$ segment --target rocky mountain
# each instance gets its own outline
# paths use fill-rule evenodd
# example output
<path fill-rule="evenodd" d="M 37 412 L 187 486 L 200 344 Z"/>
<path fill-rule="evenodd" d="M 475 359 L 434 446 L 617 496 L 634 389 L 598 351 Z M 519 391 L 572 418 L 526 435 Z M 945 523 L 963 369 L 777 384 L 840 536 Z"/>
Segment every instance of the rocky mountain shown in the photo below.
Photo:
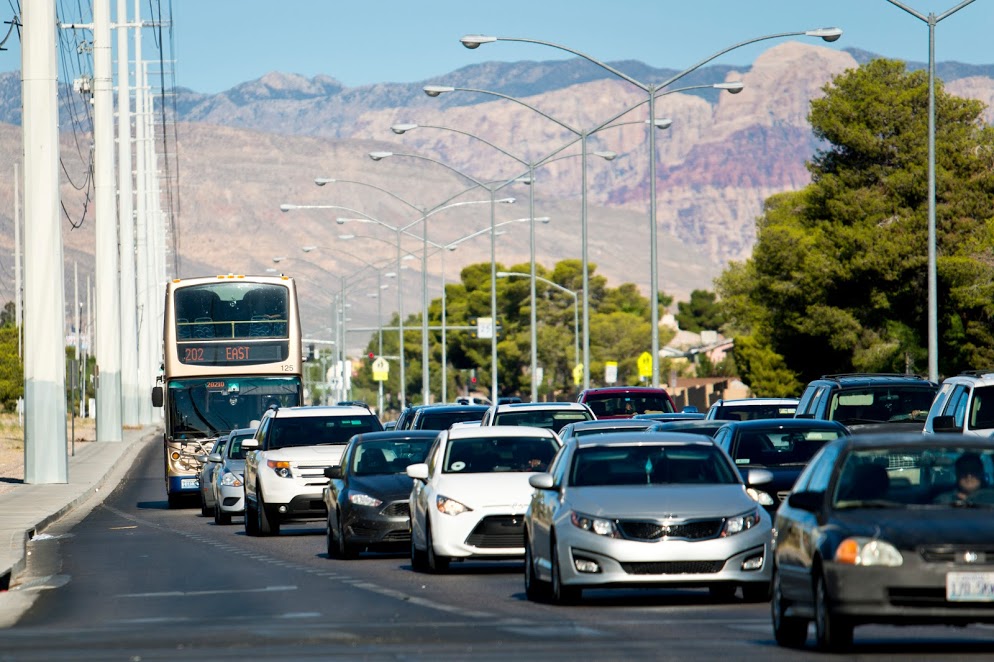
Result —
<path fill-rule="evenodd" d="M 587 221 L 589 256 L 613 286 L 630 280 L 649 292 L 649 166 L 644 91 L 581 60 L 563 62 L 481 63 L 417 84 L 381 84 L 348 89 L 329 75 L 312 78 L 275 72 L 213 96 L 178 89 L 171 106 L 178 124 L 170 127 L 168 184 L 177 213 L 170 234 L 178 253 L 170 257 L 181 275 L 221 272 L 260 272 L 273 267 L 272 257 L 286 257 L 277 268 L 302 277 L 302 291 L 310 290 L 309 331 L 326 337 L 327 304 L 341 288 L 341 276 L 354 276 L 367 262 L 378 265 L 396 259 L 397 235 L 373 224 L 335 224 L 335 217 L 364 214 L 420 235 L 419 212 L 455 200 L 489 200 L 488 187 L 504 184 L 494 195 L 516 197 L 515 205 L 497 205 L 497 223 L 527 217 L 529 186 L 512 181 L 534 169 L 535 212 L 552 220 L 536 229 L 536 261 L 546 266 L 581 255 L 581 164 L 578 135 L 587 135 Z M 730 261 L 748 257 L 755 239 L 754 221 L 768 195 L 804 186 L 809 180 L 804 164 L 818 147 L 807 123 L 808 104 L 832 77 L 866 60 L 869 55 L 788 41 L 767 50 L 747 69 L 711 67 L 679 81 L 674 88 L 741 80 L 745 88 L 738 94 L 698 89 L 661 95 L 656 101 L 656 116 L 672 119 L 670 128 L 656 131 L 660 289 L 684 301 L 693 288 L 711 289 L 713 277 Z M 485 233 L 428 264 L 430 294 L 438 297 L 443 267 L 450 282 L 463 264 L 489 260 L 489 205 L 481 203 L 431 215 L 429 240 L 442 245 L 476 231 Z M 92 207 L 86 197 L 88 138 L 79 129 L 65 133 L 63 203 L 77 230 L 66 221 L 66 260 L 92 272 Z M 0 153 L 7 164 L 21 159 L 19 75 L 1 74 L 0 87 Z M 988 103 L 987 121 L 994 121 L 994 67 L 938 66 L 950 92 Z M 526 224 L 504 226 L 496 242 L 497 260 L 505 266 L 528 263 L 530 248 Z M 0 177 L 0 272 L 12 273 L 12 180 Z M 658 83 L 675 74 L 632 61 L 614 64 L 637 80 Z M 357 292 L 352 315 L 360 325 L 375 326 L 376 302 Z M 403 271 L 405 300 L 419 302 L 420 271 L 416 261 Z M 491 91 L 518 99 L 518 103 L 493 95 L 461 91 L 430 98 L 421 89 L 426 84 Z M 76 127 L 79 103 L 64 105 L 65 127 Z M 280 203 L 339 207 L 280 213 Z M 396 123 L 418 123 L 419 128 L 398 136 L 389 128 Z M 421 242 L 415 237 L 402 242 L 403 250 L 420 256 Z M 375 163 L 366 155 L 372 151 L 392 151 L 396 156 Z M 382 302 L 384 315 L 397 308 L 390 289 Z M 353 182 L 314 186 L 314 177 L 328 177 Z M 593 154 L 601 150 L 617 153 L 609 162 Z M 302 245 L 321 247 L 304 256 Z"/>

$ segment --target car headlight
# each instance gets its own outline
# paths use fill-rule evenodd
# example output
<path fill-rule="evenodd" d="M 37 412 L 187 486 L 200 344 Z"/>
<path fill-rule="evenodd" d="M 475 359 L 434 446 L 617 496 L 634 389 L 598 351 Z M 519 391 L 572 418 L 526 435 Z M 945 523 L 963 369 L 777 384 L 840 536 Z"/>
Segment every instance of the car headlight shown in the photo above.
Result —
<path fill-rule="evenodd" d="M 748 513 L 732 517 L 726 518 L 719 537 L 726 537 L 746 531 L 752 528 L 760 523 L 761 519 L 759 508 Z"/>
<path fill-rule="evenodd" d="M 277 476 L 285 478 L 292 478 L 291 467 L 290 462 L 286 461 L 267 460 L 267 466 L 274 471 Z"/>
<path fill-rule="evenodd" d="M 842 541 L 836 549 L 835 556 L 835 561 L 841 564 L 861 566 L 874 566 L 897 567 L 903 565 L 903 555 L 892 545 L 882 540 L 864 537 L 851 537 Z"/>
<path fill-rule="evenodd" d="M 570 515 L 570 520 L 573 525 L 583 530 L 602 536 L 614 538 L 620 538 L 621 536 L 613 520 L 595 517 L 574 511 Z"/>
<path fill-rule="evenodd" d="M 350 493 L 349 498 L 350 503 L 360 506 L 375 507 L 382 504 L 381 500 L 363 493 Z"/>
<path fill-rule="evenodd" d="M 761 505 L 766 506 L 774 505 L 774 500 L 768 493 L 754 488 L 746 488 L 747 494 Z"/>
<path fill-rule="evenodd" d="M 449 515 L 455 516 L 463 513 L 472 511 L 472 508 L 450 498 L 439 495 L 436 498 L 436 506 L 439 512 Z"/>
<path fill-rule="evenodd" d="M 243 484 L 240 476 L 229 471 L 225 471 L 222 476 L 220 482 L 222 486 L 237 487 L 242 486 Z"/>

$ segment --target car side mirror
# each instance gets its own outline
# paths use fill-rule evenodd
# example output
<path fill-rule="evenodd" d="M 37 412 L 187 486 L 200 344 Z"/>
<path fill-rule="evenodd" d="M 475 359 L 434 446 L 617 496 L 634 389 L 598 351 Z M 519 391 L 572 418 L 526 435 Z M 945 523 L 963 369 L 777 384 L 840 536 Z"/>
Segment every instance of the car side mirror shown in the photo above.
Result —
<path fill-rule="evenodd" d="M 774 477 L 771 471 L 764 469 L 749 469 L 744 477 L 747 484 L 751 486 L 768 484 L 773 482 Z"/>
<path fill-rule="evenodd" d="M 787 502 L 791 507 L 810 512 L 817 512 L 821 508 L 824 498 L 824 492 L 802 491 L 789 494 Z"/>
<path fill-rule="evenodd" d="M 153 407 L 160 408 L 163 406 L 163 388 L 160 386 L 155 386 L 152 390 L 151 396 L 152 402 Z"/>
<path fill-rule="evenodd" d="M 408 476 L 416 480 L 426 481 L 428 478 L 428 466 L 424 463 L 416 463 L 408 466 L 405 470 Z"/>
<path fill-rule="evenodd" d="M 222 457 L 220 453 L 212 453 L 207 456 L 207 462 L 220 463 L 223 461 Z"/>
<path fill-rule="evenodd" d="M 249 450 L 259 449 L 259 442 L 254 438 L 249 438 L 243 440 L 241 445 L 242 449 Z"/>
<path fill-rule="evenodd" d="M 554 479 L 552 475 L 548 473 L 536 473 L 538 474 L 531 475 L 528 480 L 530 486 L 536 489 L 543 490 L 549 490 L 554 488 Z"/>
<path fill-rule="evenodd" d="M 954 416 L 937 416 L 933 418 L 932 425 L 933 431 L 938 432 L 953 432 L 958 431 Z"/>
<path fill-rule="evenodd" d="M 324 468 L 324 474 L 326 478 L 333 479 L 341 479 L 343 474 L 342 466 L 338 465 L 332 465 L 334 466 Z"/>
<path fill-rule="evenodd" d="M 195 458 L 198 462 L 202 464 L 206 464 L 208 461 L 208 455 L 204 454 L 196 454 Z"/>

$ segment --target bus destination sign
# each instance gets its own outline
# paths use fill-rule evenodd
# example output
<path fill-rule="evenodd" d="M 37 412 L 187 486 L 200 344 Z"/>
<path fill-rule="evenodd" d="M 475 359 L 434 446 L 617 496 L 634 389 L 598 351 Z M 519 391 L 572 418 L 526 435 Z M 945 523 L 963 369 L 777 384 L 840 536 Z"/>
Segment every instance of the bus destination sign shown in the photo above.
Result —
<path fill-rule="evenodd" d="M 249 365 L 269 363 L 277 363 L 285 361 L 288 355 L 288 342 L 278 342 L 253 343 L 235 342 L 178 342 L 177 349 L 179 360 L 184 364 L 217 366 L 226 365 Z"/>

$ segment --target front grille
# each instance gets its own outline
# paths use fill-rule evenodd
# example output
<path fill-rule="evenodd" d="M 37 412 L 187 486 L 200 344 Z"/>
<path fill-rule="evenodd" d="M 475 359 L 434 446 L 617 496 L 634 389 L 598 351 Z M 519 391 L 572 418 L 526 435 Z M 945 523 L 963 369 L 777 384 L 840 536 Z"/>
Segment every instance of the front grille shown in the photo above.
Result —
<path fill-rule="evenodd" d="M 409 501 L 398 501 L 387 505 L 381 512 L 384 517 L 409 517 Z"/>
<path fill-rule="evenodd" d="M 921 547 L 920 554 L 924 561 L 928 563 L 945 564 L 960 564 L 971 567 L 989 565 L 994 563 L 994 547 L 945 546 Z"/>
<path fill-rule="evenodd" d="M 724 565 L 724 561 L 675 561 L 671 562 L 638 562 L 620 563 L 626 574 L 639 575 L 667 575 L 690 574 L 713 574 L 721 571 Z"/>
<path fill-rule="evenodd" d="M 691 540 L 704 540 L 718 537 L 724 520 L 718 519 L 683 522 L 630 521 L 618 520 L 617 525 L 623 537 L 630 540 L 651 541 L 667 538 L 675 538 Z"/>
<path fill-rule="evenodd" d="M 481 520 L 466 539 L 466 544 L 480 548 L 515 548 L 524 546 L 524 525 L 522 516 L 511 516 L 489 516 Z"/>

